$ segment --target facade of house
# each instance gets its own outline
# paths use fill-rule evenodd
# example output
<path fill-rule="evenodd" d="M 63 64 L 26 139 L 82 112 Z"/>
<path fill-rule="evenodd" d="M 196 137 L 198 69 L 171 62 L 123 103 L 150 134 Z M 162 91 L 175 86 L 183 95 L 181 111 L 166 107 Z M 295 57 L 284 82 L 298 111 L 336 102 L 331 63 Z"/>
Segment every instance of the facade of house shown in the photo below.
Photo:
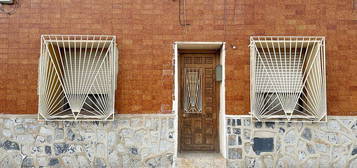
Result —
<path fill-rule="evenodd" d="M 16 1 L 16 10 L 12 15 L 0 14 L 0 167 L 183 167 L 188 167 L 195 162 L 195 157 L 182 159 L 180 154 L 190 151 L 213 152 L 221 154 L 224 163 L 207 160 L 196 161 L 203 167 L 357 167 L 357 58 L 357 1 L 347 0 L 320 1 L 316 0 L 283 1 L 239 0 L 159 0 L 147 1 L 113 0 L 92 1 L 80 0 L 63 1 L 57 0 L 47 1 L 31 0 L 27 1 Z M 6 9 L 11 9 L 13 5 L 2 5 Z"/>

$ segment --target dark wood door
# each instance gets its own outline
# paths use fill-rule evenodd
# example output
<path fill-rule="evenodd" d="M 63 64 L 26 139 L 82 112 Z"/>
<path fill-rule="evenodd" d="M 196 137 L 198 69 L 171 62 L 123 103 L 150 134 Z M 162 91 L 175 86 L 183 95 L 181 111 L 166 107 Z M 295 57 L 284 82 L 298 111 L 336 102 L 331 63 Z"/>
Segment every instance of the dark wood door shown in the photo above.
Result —
<path fill-rule="evenodd" d="M 218 121 L 218 102 L 216 99 L 218 96 L 216 90 L 215 69 L 217 60 L 215 53 L 193 53 L 187 52 L 180 55 L 180 96 L 179 127 L 179 137 L 180 135 L 179 147 L 180 151 L 218 151 L 218 127 L 217 129 Z"/>

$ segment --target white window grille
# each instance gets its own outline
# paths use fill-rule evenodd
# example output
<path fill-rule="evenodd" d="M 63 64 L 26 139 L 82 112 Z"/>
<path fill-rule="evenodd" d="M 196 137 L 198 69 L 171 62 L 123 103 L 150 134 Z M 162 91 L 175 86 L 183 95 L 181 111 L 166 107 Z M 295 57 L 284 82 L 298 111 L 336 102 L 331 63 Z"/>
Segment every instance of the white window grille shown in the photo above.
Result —
<path fill-rule="evenodd" d="M 293 121 L 321 121 L 326 119 L 327 112 L 326 101 L 326 86 L 325 53 L 325 37 L 284 37 L 262 36 L 255 36 L 250 38 L 251 74 L 251 113 L 254 118 L 260 121 L 282 120 Z"/>
<path fill-rule="evenodd" d="M 114 107 L 117 71 L 117 57 L 116 36 L 94 35 L 41 35 L 41 51 L 39 67 L 39 119 L 52 120 L 114 120 Z"/>

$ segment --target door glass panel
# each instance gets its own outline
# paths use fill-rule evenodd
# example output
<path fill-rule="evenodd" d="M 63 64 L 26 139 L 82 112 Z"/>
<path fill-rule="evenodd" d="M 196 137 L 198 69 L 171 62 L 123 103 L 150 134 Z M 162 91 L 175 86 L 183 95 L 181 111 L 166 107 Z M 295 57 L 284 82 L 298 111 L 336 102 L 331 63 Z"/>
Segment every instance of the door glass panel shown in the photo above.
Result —
<path fill-rule="evenodd" d="M 202 113 L 202 70 L 199 68 L 185 68 L 184 71 L 184 75 L 185 79 L 184 84 L 184 109 L 185 113 Z"/>

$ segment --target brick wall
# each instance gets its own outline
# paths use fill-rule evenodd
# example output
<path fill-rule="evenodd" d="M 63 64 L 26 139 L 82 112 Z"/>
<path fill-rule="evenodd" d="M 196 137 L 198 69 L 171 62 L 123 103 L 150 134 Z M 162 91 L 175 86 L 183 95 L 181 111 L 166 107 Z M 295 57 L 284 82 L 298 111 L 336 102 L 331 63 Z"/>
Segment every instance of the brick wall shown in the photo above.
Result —
<path fill-rule="evenodd" d="M 185 30 L 178 22 L 179 0 L 97 0 L 21 0 L 21 6 L 13 16 L 0 15 L 0 113 L 37 113 L 37 81 L 40 40 L 40 34 L 108 34 L 117 36 L 117 41 L 120 51 L 120 70 L 116 100 L 116 110 L 120 113 L 166 113 L 171 109 L 172 95 L 172 42 L 177 41 L 224 41 L 237 46 L 237 49 L 227 48 L 226 65 L 227 86 L 226 90 L 227 114 L 247 114 L 249 110 L 249 35 L 301 35 L 326 36 L 327 43 L 328 113 L 332 115 L 356 115 L 357 109 L 357 11 L 353 9 L 353 5 L 350 0 L 331 0 L 327 1 L 317 0 L 226 0 L 226 12 L 224 12 L 224 0 L 186 0 L 187 22 L 191 25 Z"/>

